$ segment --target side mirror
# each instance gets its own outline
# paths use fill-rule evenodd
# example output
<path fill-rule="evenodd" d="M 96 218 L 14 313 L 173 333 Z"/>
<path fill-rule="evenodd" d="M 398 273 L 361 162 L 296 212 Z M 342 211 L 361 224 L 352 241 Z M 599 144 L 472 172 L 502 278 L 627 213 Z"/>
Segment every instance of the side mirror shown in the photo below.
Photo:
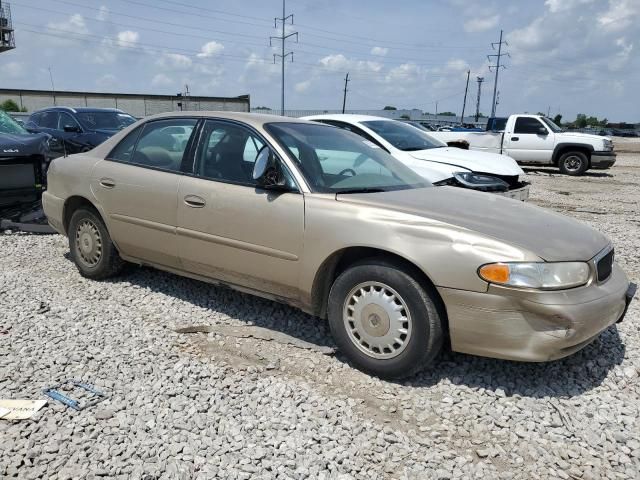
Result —
<path fill-rule="evenodd" d="M 67 125 L 63 127 L 64 132 L 73 133 L 80 133 L 81 131 L 80 127 L 78 126 Z"/>
<path fill-rule="evenodd" d="M 272 151 L 266 144 L 258 153 L 254 165 L 252 178 L 263 188 L 268 189 L 286 189 L 286 182 L 284 177 Z"/>
<path fill-rule="evenodd" d="M 544 127 L 540 127 L 539 126 L 537 134 L 545 136 L 548 135 L 548 130 Z"/>

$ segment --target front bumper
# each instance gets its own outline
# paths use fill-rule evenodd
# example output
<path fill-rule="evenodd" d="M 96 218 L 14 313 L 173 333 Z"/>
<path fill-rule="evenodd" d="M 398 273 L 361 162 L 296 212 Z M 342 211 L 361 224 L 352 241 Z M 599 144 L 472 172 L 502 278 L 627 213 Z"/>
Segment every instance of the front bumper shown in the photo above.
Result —
<path fill-rule="evenodd" d="M 48 221 L 49 225 L 60 234 L 65 235 L 63 218 L 64 210 L 64 200 L 46 191 L 42 194 L 42 203 L 43 209 Z"/>
<path fill-rule="evenodd" d="M 622 319 L 635 292 L 634 284 L 630 284 L 625 274 L 615 263 L 611 276 L 601 284 L 593 282 L 583 287 L 560 291 L 526 291 L 490 285 L 486 293 L 482 293 L 443 288 L 438 289 L 446 306 L 449 321 L 452 349 L 459 352 L 511 360 L 538 362 L 558 359 L 570 355 L 586 346 L 608 327 Z"/>
<path fill-rule="evenodd" d="M 599 151 L 591 153 L 591 168 L 598 169 L 605 169 L 609 168 L 615 164 L 616 160 L 616 153 L 612 151 Z"/>
<path fill-rule="evenodd" d="M 504 196 L 508 198 L 511 198 L 516 200 L 525 201 L 529 198 L 530 184 L 526 184 L 520 188 L 509 190 L 504 192 L 500 192 L 496 193 L 497 195 Z"/>

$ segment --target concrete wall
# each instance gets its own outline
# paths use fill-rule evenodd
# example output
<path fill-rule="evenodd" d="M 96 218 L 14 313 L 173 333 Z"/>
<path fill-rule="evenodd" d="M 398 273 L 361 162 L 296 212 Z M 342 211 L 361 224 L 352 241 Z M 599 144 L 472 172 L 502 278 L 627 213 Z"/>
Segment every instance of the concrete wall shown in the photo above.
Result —
<path fill-rule="evenodd" d="M 0 89 L 0 103 L 10 99 L 14 101 L 21 107 L 27 107 L 28 113 L 54 105 L 75 107 L 118 108 L 136 117 L 141 117 L 163 112 L 179 110 L 177 97 L 154 95 L 139 95 L 111 94 L 83 92 L 57 92 L 55 96 L 55 103 L 53 94 L 47 91 Z M 184 109 L 198 110 L 249 111 L 249 98 L 228 97 L 191 97 L 189 101 L 182 100 Z"/>

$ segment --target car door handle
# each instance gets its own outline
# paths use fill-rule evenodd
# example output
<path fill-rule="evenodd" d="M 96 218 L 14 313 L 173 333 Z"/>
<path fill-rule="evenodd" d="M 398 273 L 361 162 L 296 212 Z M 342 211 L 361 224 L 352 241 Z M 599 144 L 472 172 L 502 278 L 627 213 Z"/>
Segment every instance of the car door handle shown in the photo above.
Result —
<path fill-rule="evenodd" d="M 116 186 L 116 184 L 114 180 L 110 178 L 101 178 L 99 182 L 100 184 L 103 188 L 112 189 Z"/>
<path fill-rule="evenodd" d="M 192 208 L 203 208 L 206 204 L 205 200 L 201 197 L 194 195 L 188 195 L 184 197 L 184 203 L 188 206 Z"/>
<path fill-rule="evenodd" d="M 511 137 L 511 141 L 519 141 L 519 137 Z"/>

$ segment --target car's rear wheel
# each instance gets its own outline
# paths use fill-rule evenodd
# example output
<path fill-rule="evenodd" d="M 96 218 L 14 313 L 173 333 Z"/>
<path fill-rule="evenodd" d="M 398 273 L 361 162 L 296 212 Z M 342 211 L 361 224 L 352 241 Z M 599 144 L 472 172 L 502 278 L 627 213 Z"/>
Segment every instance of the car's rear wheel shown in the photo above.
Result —
<path fill-rule="evenodd" d="M 68 231 L 69 244 L 71 256 L 81 275 L 93 279 L 104 279 L 115 275 L 121 272 L 125 263 L 121 258 L 111 239 L 104 223 L 96 211 L 88 208 L 79 208 L 73 214 L 70 220 Z"/>
<path fill-rule="evenodd" d="M 587 155 L 581 152 L 571 151 L 561 155 L 558 161 L 558 165 L 561 173 L 574 176 L 583 174 L 589 168 L 589 161 Z"/>
<path fill-rule="evenodd" d="M 430 363 L 441 350 L 443 339 L 442 319 L 436 305 L 435 293 L 427 291 L 409 271 L 384 260 L 371 259 L 352 266 L 338 276 L 330 291 L 328 309 L 329 324 L 335 340 L 339 348 L 356 367 L 382 378 L 399 378 L 410 376 Z"/>

